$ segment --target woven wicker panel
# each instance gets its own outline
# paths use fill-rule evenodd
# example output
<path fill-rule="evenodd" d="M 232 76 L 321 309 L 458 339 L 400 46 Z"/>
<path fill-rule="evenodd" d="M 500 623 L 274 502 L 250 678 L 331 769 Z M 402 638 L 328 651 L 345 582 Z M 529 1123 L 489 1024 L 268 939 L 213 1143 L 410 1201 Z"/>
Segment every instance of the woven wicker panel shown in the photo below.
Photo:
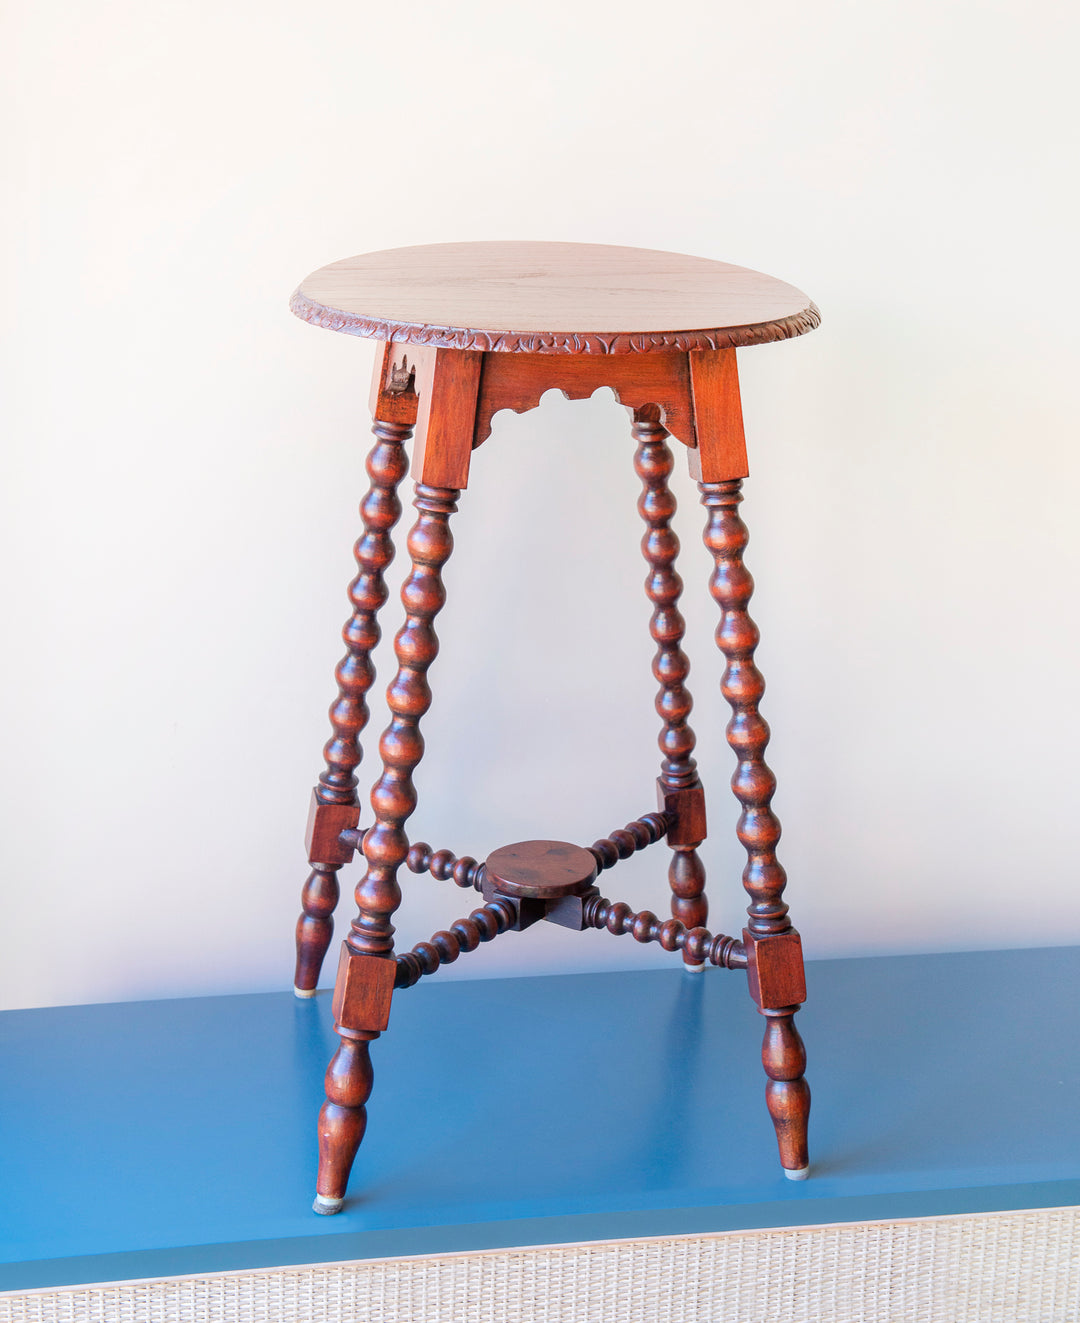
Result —
<path fill-rule="evenodd" d="M 506 1250 L 471 1254 L 344 1263 L 0 1295 L 0 1323 L 724 1323 L 1026 1323 L 1069 1323 L 1080 1318 L 1080 1208 Z"/>

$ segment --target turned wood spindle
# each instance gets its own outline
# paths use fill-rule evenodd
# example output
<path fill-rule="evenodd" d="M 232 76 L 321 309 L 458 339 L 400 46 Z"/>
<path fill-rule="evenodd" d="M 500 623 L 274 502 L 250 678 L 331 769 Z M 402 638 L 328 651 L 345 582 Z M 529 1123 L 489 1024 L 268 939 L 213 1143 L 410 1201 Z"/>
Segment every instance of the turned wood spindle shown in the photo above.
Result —
<path fill-rule="evenodd" d="M 750 535 L 737 510 L 741 499 L 741 479 L 725 482 L 699 484 L 708 514 L 704 540 L 714 559 L 715 568 L 709 583 L 710 592 L 722 612 L 715 638 L 727 662 L 720 687 L 733 712 L 725 733 L 738 762 L 730 785 L 741 807 L 736 833 L 748 856 L 742 879 L 750 899 L 748 928 L 751 933 L 764 936 L 789 930 L 788 906 L 781 900 L 787 877 L 775 854 L 782 827 L 770 807 L 777 781 L 763 758 L 771 732 L 758 707 L 766 684 L 753 658 L 760 634 L 747 609 L 755 583 L 742 558 Z"/>
<path fill-rule="evenodd" d="M 690 929 L 705 925 L 709 906 L 704 894 L 706 870 L 696 850 L 704 838 L 704 811 L 691 814 L 687 809 L 701 806 L 700 782 L 693 753 L 697 741 L 688 721 L 693 699 L 685 683 L 691 665 L 682 648 L 686 626 L 678 605 L 683 585 L 675 567 L 680 541 L 671 526 L 677 503 L 668 482 L 674 464 L 657 407 L 651 404 L 634 412 L 633 434 L 638 442 L 634 466 L 643 488 L 637 507 L 648 528 L 640 545 L 649 569 L 644 585 L 653 609 L 649 630 L 657 648 L 652 669 L 659 686 L 655 706 L 663 724 L 657 741 L 663 756 L 659 782 L 666 806 L 675 810 L 676 821 L 668 837 L 673 850 L 669 870 L 672 915 Z M 684 950 L 686 967 L 696 970 L 704 968 Z"/>
<path fill-rule="evenodd" d="M 511 899 L 498 897 L 470 913 L 467 918 L 457 920 L 449 929 L 435 933 L 430 941 L 418 943 L 408 952 L 397 957 L 397 969 L 395 987 L 411 987 L 423 976 L 433 973 L 443 964 L 453 963 L 460 954 L 473 951 L 481 944 L 511 929 L 517 921 L 517 908 Z"/>
<path fill-rule="evenodd" d="M 367 1121 L 366 1105 L 373 1088 L 373 1072 L 370 1057 L 370 1042 L 378 1034 L 360 1031 L 345 1031 L 337 1026 L 340 1042 L 324 1076 L 325 1100 L 320 1109 L 317 1125 L 319 1160 L 316 1197 L 312 1208 L 318 1213 L 332 1213 L 340 1210 L 354 1158 L 365 1133 Z"/>
<path fill-rule="evenodd" d="M 394 640 L 398 670 L 386 693 L 392 718 L 379 743 L 384 770 L 370 793 L 376 823 L 364 835 L 363 848 L 367 868 L 355 891 L 358 912 L 345 942 L 352 955 L 393 958 L 393 918 L 402 898 L 396 875 L 410 848 L 403 826 L 417 805 L 412 773 L 423 755 L 424 743 L 418 724 L 432 702 L 426 673 L 439 651 L 433 622 L 446 599 L 441 573 L 454 545 L 449 523 L 460 491 L 417 484 L 414 504 L 419 514 L 407 540 L 412 566 L 400 592 L 407 618 Z M 336 1212 L 342 1205 L 350 1169 L 363 1134 L 363 1121 L 356 1118 L 371 1091 L 366 1042 L 378 1034 L 337 1021 L 342 1042 L 326 1074 L 327 1099 L 320 1114 L 320 1169 L 315 1207 L 319 1212 Z M 362 1053 L 356 1046 L 358 1036 L 366 1041 Z"/>
<path fill-rule="evenodd" d="M 440 647 L 433 623 L 446 598 L 441 572 L 454 547 L 449 521 L 460 492 L 417 484 L 415 502 L 419 515 L 407 541 L 413 566 L 400 591 L 407 618 L 394 640 L 398 670 L 386 693 L 392 719 L 378 744 L 384 768 L 370 795 L 376 822 L 365 835 L 362 848 L 368 868 L 355 890 L 359 912 L 346 939 L 350 948 L 357 953 L 384 955 L 393 951 L 393 929 L 390 919 L 402 899 L 396 875 L 410 848 L 403 827 L 418 802 L 411 775 L 425 752 L 419 722 L 431 705 L 431 693 L 426 674 Z"/>
<path fill-rule="evenodd" d="M 768 1080 L 766 1087 L 766 1102 L 776 1132 L 782 1168 L 793 1179 L 804 1179 L 809 1171 L 808 1122 L 811 1099 L 809 1086 L 804 1077 L 806 1065 L 806 1050 L 794 1021 L 795 1011 L 799 1008 L 793 1006 L 779 1010 L 765 1009 L 766 1025 L 762 1048 L 762 1061 Z"/>
<path fill-rule="evenodd" d="M 439 880 L 451 880 L 459 887 L 481 890 L 483 884 L 484 864 L 469 856 L 457 857 L 449 850 L 444 849 L 435 851 L 425 842 L 418 842 L 409 847 L 405 862 L 406 867 L 415 874 L 427 872 Z"/>
<path fill-rule="evenodd" d="M 802 1179 L 808 1172 L 807 1127 L 811 1095 L 804 1077 L 805 1051 L 793 1018 L 803 998 L 802 956 L 782 897 L 787 877 L 775 854 L 782 828 L 770 805 L 777 783 L 763 756 L 771 733 L 758 708 L 766 683 L 753 658 L 760 634 L 748 611 L 754 583 L 742 559 L 749 535 L 738 509 L 742 484 L 739 479 L 699 485 L 708 516 L 703 540 L 715 559 L 709 590 L 722 612 L 715 638 L 726 660 L 721 689 L 733 712 L 725 733 L 738 762 L 730 785 L 742 808 L 736 832 L 748 855 L 742 881 L 750 900 L 746 938 L 751 950 L 752 990 L 767 1021 L 761 1057 L 769 1080 L 765 1097 L 777 1134 L 782 1166 L 792 1179 Z"/>
<path fill-rule="evenodd" d="M 668 816 L 663 813 L 650 813 L 628 824 L 624 828 L 613 831 L 609 836 L 595 841 L 589 848 L 601 870 L 609 869 L 620 860 L 628 858 L 634 853 L 662 839 L 666 834 L 669 824 Z"/>
<path fill-rule="evenodd" d="M 606 930 L 614 935 L 630 934 L 640 943 L 658 942 L 666 952 L 680 951 L 695 964 L 711 964 L 727 968 L 746 968 L 745 948 L 738 939 L 722 934 L 714 935 L 702 926 L 689 929 L 678 919 L 661 920 L 651 911 L 634 912 L 626 902 L 614 902 L 597 895 L 586 899 L 583 908 L 583 926 Z"/>
<path fill-rule="evenodd" d="M 376 618 L 388 595 L 384 574 L 394 557 L 393 530 L 402 512 L 397 490 L 407 471 L 408 461 L 404 447 L 412 432 L 411 426 L 376 420 L 372 429 L 377 439 L 366 461 L 370 488 L 359 506 L 364 530 L 353 549 L 359 571 L 347 589 L 353 610 L 341 633 L 347 650 L 335 671 L 339 694 L 329 711 L 333 734 L 324 749 L 325 766 L 314 795 L 317 805 L 358 805 L 356 769 L 362 760 L 360 738 L 370 716 L 365 699 L 375 677 L 370 655 L 382 635 Z M 302 912 L 296 927 L 297 960 L 293 987 L 299 996 L 313 996 L 333 931 L 333 914 L 339 898 L 338 870 L 341 864 L 335 860 L 312 860 L 312 870 L 302 890 Z"/>

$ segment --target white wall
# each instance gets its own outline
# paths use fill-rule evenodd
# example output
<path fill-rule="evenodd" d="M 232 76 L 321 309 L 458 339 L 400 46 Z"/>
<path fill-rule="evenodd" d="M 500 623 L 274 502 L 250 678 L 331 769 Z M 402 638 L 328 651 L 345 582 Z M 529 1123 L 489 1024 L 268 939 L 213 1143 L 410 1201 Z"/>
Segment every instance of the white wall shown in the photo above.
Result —
<path fill-rule="evenodd" d="M 288 987 L 308 791 L 319 769 L 362 484 L 370 346 L 296 322 L 285 303 L 308 270 L 354 252 L 422 242 L 514 237 L 622 243 L 688 251 L 767 270 L 811 292 L 825 321 L 811 337 L 740 352 L 753 474 L 746 501 L 773 749 L 793 912 L 813 956 L 1080 942 L 1075 796 L 1077 612 L 1075 7 L 1050 0 L 718 3 L 322 3 L 21 0 L 7 14 L 9 232 L 3 237 L 8 424 L 5 448 L 3 902 L 0 1005 L 20 1006 Z M 414 837 L 477 855 L 526 835 L 589 841 L 651 807 L 656 731 L 632 454 L 625 415 L 606 394 L 503 418 L 476 461 L 458 523 Z M 706 849 L 717 926 L 740 927 L 739 867 L 700 513 L 681 463 L 679 487 L 696 716 L 714 831 Z M 460 961 L 445 977 L 647 964 L 662 954 L 595 932 L 580 937 L 543 925 Z M 470 908 L 454 887 L 407 875 L 399 938 L 409 945 Z M 663 907 L 663 846 L 605 876 L 609 894 Z"/>

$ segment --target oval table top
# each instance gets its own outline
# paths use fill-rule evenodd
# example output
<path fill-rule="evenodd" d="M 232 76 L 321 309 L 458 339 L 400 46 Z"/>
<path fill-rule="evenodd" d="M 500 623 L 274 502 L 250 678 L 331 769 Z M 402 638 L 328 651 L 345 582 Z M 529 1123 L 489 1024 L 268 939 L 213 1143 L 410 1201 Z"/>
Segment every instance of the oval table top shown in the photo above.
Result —
<path fill-rule="evenodd" d="M 632 247 L 548 242 L 496 241 L 412 246 L 359 255 L 322 267 L 303 280 L 289 306 L 303 320 L 334 330 L 375 339 L 471 350 L 556 354 L 614 354 L 736 347 L 792 337 L 816 328 L 821 317 L 806 294 L 782 281 L 749 269 L 704 258 Z"/>

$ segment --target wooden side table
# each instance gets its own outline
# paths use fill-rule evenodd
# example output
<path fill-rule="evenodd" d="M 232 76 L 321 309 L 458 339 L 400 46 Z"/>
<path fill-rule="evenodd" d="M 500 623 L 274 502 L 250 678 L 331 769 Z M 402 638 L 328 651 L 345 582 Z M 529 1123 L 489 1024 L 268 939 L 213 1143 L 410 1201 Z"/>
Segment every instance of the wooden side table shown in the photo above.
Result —
<path fill-rule="evenodd" d="M 766 1021 L 762 1056 L 782 1167 L 793 1180 L 808 1175 L 806 1053 L 793 1019 L 805 996 L 801 946 L 782 895 L 787 878 L 775 855 L 781 827 L 770 807 L 776 780 L 763 759 L 770 731 L 758 708 L 765 683 L 753 660 L 759 632 L 747 612 L 754 581 L 742 562 L 748 532 L 737 511 L 747 470 L 735 348 L 800 335 L 820 323 L 815 305 L 793 286 L 745 268 L 676 254 L 598 245 L 500 242 L 422 246 L 362 255 L 327 266 L 307 277 L 292 298 L 292 311 L 313 324 L 382 341 L 371 391 L 375 433 L 351 603 L 323 772 L 313 793 L 307 840 L 310 864 L 297 931 L 296 994 L 311 998 L 332 936 L 339 872 L 360 848 L 367 866 L 355 892 L 358 910 L 342 948 L 332 1009 L 341 1043 L 326 1073 L 326 1100 L 320 1113 L 316 1213 L 339 1212 L 364 1128 L 373 1078 L 368 1045 L 387 1028 L 393 994 L 502 933 L 545 920 L 578 930 L 602 928 L 679 953 L 690 972 L 714 965 L 746 971 L 751 994 Z M 608 386 L 632 413 L 646 564 L 662 756 L 656 809 L 587 847 L 545 840 L 505 845 L 482 862 L 408 840 L 404 826 L 417 804 L 412 774 L 425 751 L 419 723 L 433 701 L 426 674 L 439 649 L 433 623 L 445 600 L 441 572 L 453 549 L 449 520 L 468 481 L 472 452 L 488 438 L 496 411 L 533 409 L 549 388 L 583 399 Z M 731 785 L 742 809 L 737 830 L 748 857 L 742 880 L 751 901 L 741 939 L 706 930 L 705 870 L 697 852 L 706 835 L 704 792 L 696 770 L 676 558 L 669 435 L 684 445 L 707 512 L 704 539 L 716 562 L 709 589 L 722 614 L 716 640 L 727 661 L 721 687 L 733 711 L 726 737 L 738 761 Z M 409 467 L 404 447 L 414 430 L 415 523 L 407 540 L 412 565 L 401 592 L 406 618 L 394 641 L 398 670 L 387 692 L 392 719 L 379 744 L 383 769 L 370 794 L 374 824 L 361 830 L 357 777 L 380 610 L 388 596 L 383 575 L 394 554 L 391 535 L 402 510 L 397 491 Z M 482 892 L 483 905 L 403 955 L 394 952 L 392 916 L 401 902 L 401 865 Z M 663 838 L 669 847 L 670 919 L 609 901 L 595 885 L 599 872 Z"/>

